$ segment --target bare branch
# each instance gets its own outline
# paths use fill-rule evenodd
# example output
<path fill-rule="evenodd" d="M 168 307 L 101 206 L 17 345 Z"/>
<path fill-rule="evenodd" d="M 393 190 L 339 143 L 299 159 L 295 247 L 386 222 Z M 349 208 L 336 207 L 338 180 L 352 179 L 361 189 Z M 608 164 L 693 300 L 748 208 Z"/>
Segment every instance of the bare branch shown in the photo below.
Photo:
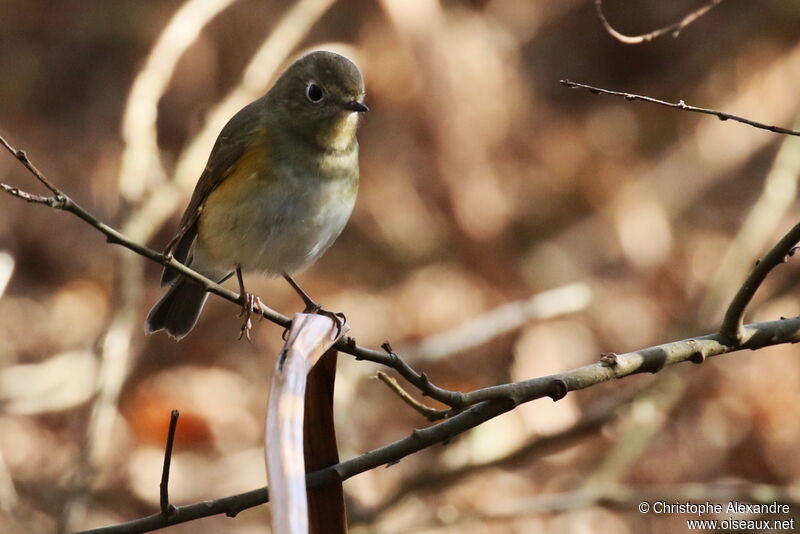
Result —
<path fill-rule="evenodd" d="M 174 506 L 169 503 L 169 480 L 171 460 L 175 434 L 179 415 L 179 410 L 172 410 L 170 420 L 166 444 L 165 449 L 163 466 L 162 471 L 162 476 L 160 484 L 160 502 L 161 514 L 166 518 L 170 516 L 174 510 Z"/>
<path fill-rule="evenodd" d="M 778 265 L 785 262 L 793 254 L 800 239 L 800 224 L 797 224 L 759 261 L 732 300 L 725 314 L 720 330 L 721 334 L 737 345 L 743 342 L 746 335 L 743 325 L 743 317 L 747 306 L 752 299 L 755 293 L 771 270 Z"/>
<path fill-rule="evenodd" d="M 690 13 L 677 22 L 645 34 L 631 36 L 623 34 L 614 29 L 608 21 L 603 12 L 602 0 L 595 0 L 595 6 L 597 15 L 607 33 L 617 40 L 625 44 L 640 44 L 649 42 L 669 33 L 674 37 L 678 36 L 682 30 L 694 22 L 723 1 L 721 0 L 713 0 L 708 4 Z"/>
<path fill-rule="evenodd" d="M 46 188 L 56 195 L 62 195 L 61 191 L 52 184 L 35 166 L 28 158 L 24 150 L 18 150 L 14 148 L 0 135 L 0 143 L 4 147 L 27 169 L 36 177 L 39 182 L 43 184 Z"/>
<path fill-rule="evenodd" d="M 60 209 L 60 197 L 54 195 L 54 196 L 47 197 L 27 192 L 17 187 L 10 186 L 6 184 L 0 184 L 0 188 L 9 194 L 30 203 L 42 204 L 56 209 Z"/>
<path fill-rule="evenodd" d="M 376 376 L 405 403 L 419 413 L 429 421 L 437 421 L 449 417 L 451 410 L 438 410 L 428 406 L 418 401 L 402 388 L 394 378 L 390 377 L 384 373 L 379 371 Z"/>
<path fill-rule="evenodd" d="M 765 124 L 746 118 L 711 109 L 702 108 L 689 105 L 682 100 L 677 103 L 673 103 L 646 96 L 624 92 L 609 90 L 567 80 L 560 80 L 560 84 L 569 88 L 580 88 L 585 89 L 594 94 L 603 94 L 617 96 L 621 97 L 627 100 L 639 100 L 652 103 L 671 108 L 716 116 L 721 120 L 731 120 L 776 133 L 796 136 L 800 136 L 800 131 Z"/>
<path fill-rule="evenodd" d="M 42 197 L 42 204 L 74 214 L 105 235 L 110 243 L 118 244 L 160 264 L 178 271 L 183 275 L 201 284 L 206 290 L 240 306 L 244 303 L 245 295 L 235 293 L 175 260 L 172 256 L 162 254 L 133 241 L 115 229 L 107 225 L 82 208 L 49 182 L 26 158 L 20 162 L 41 181 L 47 184 L 49 189 L 55 193 L 53 197 Z M 462 393 L 443 389 L 430 382 L 426 375 L 415 370 L 393 351 L 387 341 L 382 347 L 385 352 L 358 346 L 353 337 L 343 337 L 334 345 L 338 350 L 354 355 L 358 359 L 372 361 L 393 368 L 423 393 L 454 408 L 459 408 L 492 398 L 492 394 L 481 394 L 473 402 L 465 402 Z M 288 328 L 291 323 L 290 319 L 263 304 L 259 299 L 259 311 L 262 316 L 279 325 Z M 34 196 L 7 185 L 0 184 L 9 193 L 24 199 Z M 0 141 L 14 155 L 25 152 L 14 150 L 1 136 Z M 504 391 L 498 391 L 499 396 L 505 395 Z"/>
<path fill-rule="evenodd" d="M 444 389 L 437 386 L 431 382 L 425 373 L 418 372 L 409 366 L 392 348 L 389 342 L 385 341 L 381 346 L 388 358 L 383 355 L 378 359 L 372 359 L 373 353 L 363 355 L 359 354 L 355 354 L 358 359 L 364 359 L 385 365 L 396 370 L 404 378 L 413 385 L 418 388 L 423 395 L 430 397 L 443 403 L 453 408 L 460 408 L 470 404 L 464 400 L 463 393 Z"/>

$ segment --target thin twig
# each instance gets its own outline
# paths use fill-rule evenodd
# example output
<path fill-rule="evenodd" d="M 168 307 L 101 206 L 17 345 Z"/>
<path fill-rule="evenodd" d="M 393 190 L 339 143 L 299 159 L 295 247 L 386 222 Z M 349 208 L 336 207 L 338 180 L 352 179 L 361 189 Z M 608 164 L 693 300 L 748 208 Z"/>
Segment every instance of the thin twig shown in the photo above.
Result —
<path fill-rule="evenodd" d="M 27 169 L 49 190 L 57 196 L 63 194 L 60 190 L 53 185 L 38 169 L 29 159 L 25 151 L 13 148 L 1 135 L 0 138 L 0 143 Z"/>
<path fill-rule="evenodd" d="M 452 410 L 439 410 L 428 406 L 416 400 L 407 392 L 403 389 L 395 379 L 379 371 L 376 376 L 405 403 L 419 413 L 429 421 L 433 422 L 447 418 L 453 413 Z"/>
<path fill-rule="evenodd" d="M 595 0 L 595 6 L 597 14 L 605 30 L 615 39 L 625 44 L 640 44 L 649 42 L 666 34 L 671 33 L 673 37 L 678 37 L 681 31 L 701 17 L 722 2 L 722 0 L 713 0 L 708 4 L 690 13 L 677 22 L 645 34 L 633 36 L 626 35 L 619 32 L 613 28 L 606 18 L 603 11 L 602 0 Z"/>
<path fill-rule="evenodd" d="M 169 481 L 171 460 L 175 433 L 179 416 L 179 411 L 175 408 L 171 413 L 167 439 L 165 449 L 161 480 L 160 485 L 160 507 L 162 516 L 168 518 L 173 512 L 175 507 L 169 503 Z"/>
<path fill-rule="evenodd" d="M 30 193 L 27 192 L 16 187 L 10 186 L 6 184 L 0 184 L 0 188 L 9 194 L 30 203 L 41 204 L 57 209 L 61 209 L 59 206 L 58 197 L 54 196 L 47 197 Z"/>
<path fill-rule="evenodd" d="M 650 97 L 624 92 L 609 90 L 567 80 L 560 80 L 559 83 L 569 88 L 580 88 L 585 89 L 594 94 L 604 94 L 622 97 L 628 100 L 639 100 L 681 110 L 717 116 L 721 120 L 731 120 L 776 133 L 796 136 L 800 136 L 800 131 L 765 124 L 746 118 L 711 109 L 702 108 L 689 105 L 682 100 L 677 103 L 669 102 Z"/>
<path fill-rule="evenodd" d="M 408 365 L 392 348 L 389 342 L 385 341 L 381 346 L 388 356 L 388 360 L 378 362 L 394 369 L 409 382 L 420 390 L 423 395 L 430 397 L 443 403 L 455 409 L 460 408 L 471 404 L 465 401 L 463 393 L 444 389 L 437 386 L 431 382 L 425 373 L 418 372 Z M 357 356 L 360 359 L 368 359 L 375 362 L 370 358 Z"/>
<path fill-rule="evenodd" d="M 743 318 L 746 308 L 757 290 L 774 267 L 785 262 L 794 253 L 796 245 L 800 240 L 800 223 L 792 228 L 757 264 L 740 288 L 732 300 L 726 312 L 720 328 L 720 333 L 732 342 L 737 345 L 743 342 L 746 334 L 743 325 Z"/>

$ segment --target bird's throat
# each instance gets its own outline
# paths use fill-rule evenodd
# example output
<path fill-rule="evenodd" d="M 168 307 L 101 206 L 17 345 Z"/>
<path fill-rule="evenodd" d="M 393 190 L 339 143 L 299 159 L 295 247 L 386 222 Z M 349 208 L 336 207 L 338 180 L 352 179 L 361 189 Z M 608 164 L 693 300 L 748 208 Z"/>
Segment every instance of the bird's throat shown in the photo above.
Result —
<path fill-rule="evenodd" d="M 334 121 L 331 126 L 320 133 L 321 138 L 319 140 L 321 145 L 327 147 L 331 152 L 338 153 L 350 151 L 356 142 L 356 133 L 358 125 L 359 117 L 357 113 L 351 112 Z"/>

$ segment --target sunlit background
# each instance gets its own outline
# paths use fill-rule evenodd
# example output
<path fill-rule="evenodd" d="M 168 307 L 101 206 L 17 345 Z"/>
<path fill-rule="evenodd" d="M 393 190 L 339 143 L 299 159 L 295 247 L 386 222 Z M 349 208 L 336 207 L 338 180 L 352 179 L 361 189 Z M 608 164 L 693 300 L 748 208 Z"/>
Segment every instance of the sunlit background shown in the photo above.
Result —
<path fill-rule="evenodd" d="M 589 0 L 518 1 L 340 0 L 0 1 L 0 133 L 28 154 L 49 178 L 95 215 L 157 250 L 167 245 L 220 127 L 237 109 L 264 93 L 285 64 L 310 47 L 338 50 L 355 60 L 366 77 L 368 113 L 360 130 L 362 187 L 352 220 L 332 250 L 297 280 L 327 308 L 345 312 L 358 343 L 374 347 L 387 340 L 440 386 L 465 390 L 558 372 L 595 361 L 601 353 L 626 351 L 714 331 L 728 301 L 755 260 L 796 222 L 800 142 L 734 122 L 563 88 L 561 78 L 725 111 L 792 128 L 800 108 L 800 12 L 795 1 L 724 2 L 679 34 L 637 46 L 619 44 L 604 31 Z M 157 512 L 163 447 L 170 409 L 181 410 L 171 481 L 171 501 L 178 506 L 265 486 L 261 440 L 267 389 L 282 329 L 265 321 L 255 323 L 252 343 L 237 340 L 240 322 L 233 304 L 211 297 L 196 329 L 181 343 L 143 333 L 143 316 L 160 295 L 158 265 L 105 242 L 100 234 L 71 215 L 0 196 L 0 530 L 7 533 L 70 531 L 117 523 Z M 720 484 L 746 495 L 758 482 L 789 491 L 800 479 L 800 361 L 797 347 L 781 346 L 679 367 L 525 405 L 454 440 L 345 482 L 352 533 L 668 532 L 685 528 L 685 516 L 640 515 L 636 490 L 673 500 L 706 501 Z M 336 409 L 340 454 L 345 460 L 402 437 L 428 423 L 374 378 L 378 366 L 340 355 Z M 621 31 L 635 35 L 675 21 L 703 3 L 613 0 L 606 3 L 607 18 Z M 800 314 L 797 259 L 771 274 L 746 319 L 750 322 Z M 271 509 L 266 504 L 231 519 L 217 516 L 169 528 L 174 533 L 264 533 Z M 284 281 L 247 276 L 248 289 L 285 315 L 301 310 L 301 302 Z M 0 181 L 43 193 L 13 157 L 0 153 Z M 557 434 L 596 416 L 601 422 L 544 450 L 508 456 L 543 437 Z M 465 475 L 446 478 L 442 473 L 496 460 Z M 509 303 L 524 303 L 499 319 L 490 312 Z M 619 501 L 608 508 L 586 494 Z"/>

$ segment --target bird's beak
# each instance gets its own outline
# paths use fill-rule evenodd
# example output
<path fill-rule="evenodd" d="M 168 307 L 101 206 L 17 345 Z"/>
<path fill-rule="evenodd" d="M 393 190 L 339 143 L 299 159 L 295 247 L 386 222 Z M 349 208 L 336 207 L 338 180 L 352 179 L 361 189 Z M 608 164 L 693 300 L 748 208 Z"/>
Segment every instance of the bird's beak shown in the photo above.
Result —
<path fill-rule="evenodd" d="M 342 106 L 343 109 L 360 113 L 369 111 L 369 108 L 364 104 L 356 100 L 352 100 L 354 101 L 345 102 Z"/>

